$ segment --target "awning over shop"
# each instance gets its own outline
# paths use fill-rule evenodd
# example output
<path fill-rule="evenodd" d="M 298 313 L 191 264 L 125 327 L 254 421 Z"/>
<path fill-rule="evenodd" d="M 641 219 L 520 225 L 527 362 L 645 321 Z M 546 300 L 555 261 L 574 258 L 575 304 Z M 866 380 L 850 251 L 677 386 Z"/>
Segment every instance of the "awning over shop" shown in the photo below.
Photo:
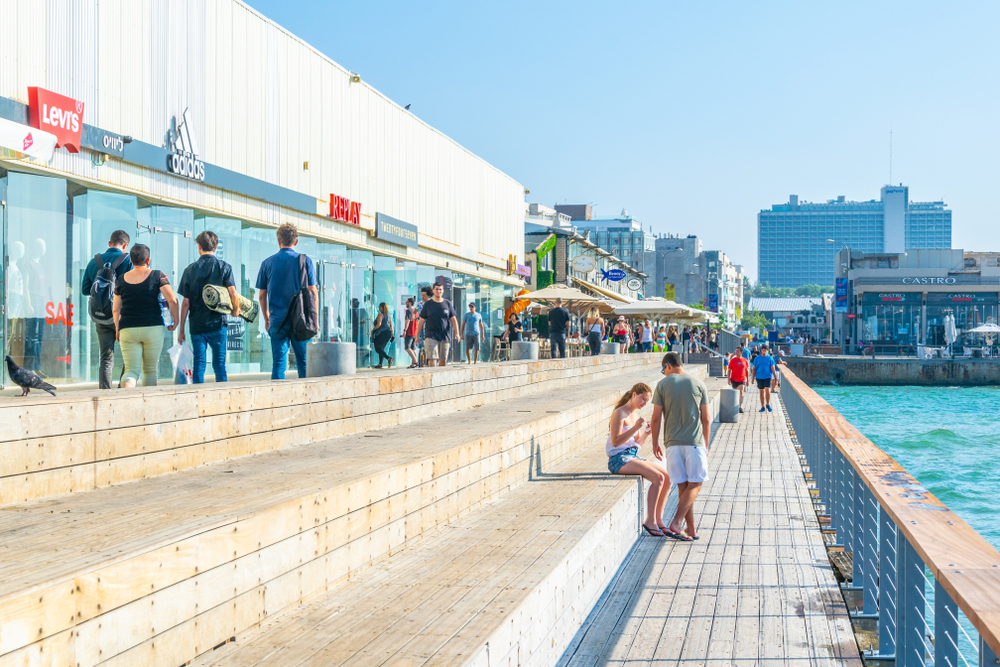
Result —
<path fill-rule="evenodd" d="M 33 157 L 47 162 L 52 159 L 57 138 L 52 134 L 35 128 L 2 118 L 0 118 L 0 158 L 11 159 L 23 159 L 27 157 Z"/>
<path fill-rule="evenodd" d="M 624 303 L 632 303 L 636 300 L 615 292 L 611 291 L 579 278 L 574 277 L 573 280 L 580 285 L 591 290 L 600 296 L 612 299 Z"/>

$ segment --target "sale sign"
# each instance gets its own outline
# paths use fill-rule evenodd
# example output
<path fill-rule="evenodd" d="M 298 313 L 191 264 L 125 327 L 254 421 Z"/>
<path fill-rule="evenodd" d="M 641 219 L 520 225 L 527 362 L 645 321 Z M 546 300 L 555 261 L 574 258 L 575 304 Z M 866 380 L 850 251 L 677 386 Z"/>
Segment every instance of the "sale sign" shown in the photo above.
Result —
<path fill-rule="evenodd" d="M 360 212 L 361 206 L 360 202 L 354 202 L 344 197 L 332 194 L 330 196 L 330 217 L 334 219 L 356 225 L 360 225 Z"/>
<path fill-rule="evenodd" d="M 65 147 L 70 153 L 79 153 L 83 125 L 84 103 L 39 87 L 29 87 L 29 122 L 31 126 L 50 133 L 56 137 L 56 147 Z"/>

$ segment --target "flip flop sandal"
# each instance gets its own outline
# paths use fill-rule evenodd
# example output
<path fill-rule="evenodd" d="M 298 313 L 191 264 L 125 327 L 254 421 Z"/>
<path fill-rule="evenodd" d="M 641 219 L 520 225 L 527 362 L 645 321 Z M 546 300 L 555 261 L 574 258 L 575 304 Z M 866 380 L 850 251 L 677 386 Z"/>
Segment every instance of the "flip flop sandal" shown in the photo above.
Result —
<path fill-rule="evenodd" d="M 695 540 L 684 533 L 678 533 L 668 530 L 663 534 L 667 537 L 680 541 L 687 542 L 691 542 Z"/>
<path fill-rule="evenodd" d="M 643 525 L 644 530 L 650 535 L 656 537 L 664 537 L 665 533 L 662 532 L 658 529 L 652 529 L 647 526 Z"/>

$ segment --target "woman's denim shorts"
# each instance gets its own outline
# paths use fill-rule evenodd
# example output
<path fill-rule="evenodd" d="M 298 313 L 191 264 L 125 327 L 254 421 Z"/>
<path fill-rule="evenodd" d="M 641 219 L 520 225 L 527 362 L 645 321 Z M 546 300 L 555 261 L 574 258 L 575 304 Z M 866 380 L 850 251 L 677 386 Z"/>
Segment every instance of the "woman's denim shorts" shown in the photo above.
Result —
<path fill-rule="evenodd" d="M 621 468 L 628 462 L 638 460 L 646 460 L 637 456 L 638 452 L 638 447 L 631 447 L 609 458 L 608 465 L 609 471 L 613 474 L 618 474 Z"/>

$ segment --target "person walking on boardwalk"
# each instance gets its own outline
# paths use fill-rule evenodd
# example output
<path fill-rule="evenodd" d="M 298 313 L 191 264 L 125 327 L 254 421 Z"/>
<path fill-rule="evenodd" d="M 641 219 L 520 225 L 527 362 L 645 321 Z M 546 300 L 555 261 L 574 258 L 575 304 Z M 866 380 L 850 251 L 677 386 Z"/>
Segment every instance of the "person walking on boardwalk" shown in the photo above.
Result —
<path fill-rule="evenodd" d="M 299 379 L 306 378 L 306 341 L 296 340 L 284 327 L 286 315 L 293 300 L 302 287 L 307 287 L 315 303 L 319 301 L 314 263 L 310 257 L 304 257 L 307 280 L 307 286 L 300 285 L 300 254 L 294 249 L 298 242 L 298 232 L 295 226 L 285 222 L 276 229 L 279 252 L 263 260 L 258 273 L 256 287 L 266 330 L 271 341 L 272 361 L 271 379 L 285 379 L 289 346 L 294 350 Z"/>
<path fill-rule="evenodd" d="M 480 351 L 481 341 L 485 340 L 485 329 L 483 323 L 482 317 L 477 311 L 476 303 L 471 301 L 468 305 L 468 312 L 463 316 L 462 329 L 462 336 L 464 340 L 466 356 L 468 364 L 474 364 L 478 362 Z"/>
<path fill-rule="evenodd" d="M 770 404 L 771 391 L 771 387 L 774 374 L 775 361 L 768 352 L 768 348 L 766 345 L 761 347 L 760 354 L 753 358 L 753 365 L 754 377 L 756 381 L 759 392 L 761 406 L 759 412 L 764 412 L 765 408 L 769 412 L 773 411 Z"/>
<path fill-rule="evenodd" d="M 570 312 L 563 307 L 561 297 L 554 300 L 554 307 L 548 312 L 548 318 L 551 358 L 566 358 L 566 349 L 567 327 L 571 320 Z"/>
<path fill-rule="evenodd" d="M 116 230 L 111 234 L 107 249 L 88 263 L 81 282 L 81 292 L 89 297 L 88 310 L 96 330 L 99 349 L 99 389 L 112 389 L 112 373 L 116 335 L 113 311 L 114 291 L 115 286 L 125 273 L 133 268 L 130 258 L 126 253 L 130 240 L 129 234 L 122 230 Z"/>
<path fill-rule="evenodd" d="M 612 474 L 640 475 L 650 483 L 647 499 L 646 518 L 642 525 L 646 532 L 652 536 L 663 537 L 665 527 L 662 523 L 662 516 L 669 491 L 670 481 L 660 467 L 638 456 L 638 451 L 649 435 L 649 425 L 638 413 L 648 404 L 653 390 L 645 383 L 638 383 L 622 396 L 612 412 L 606 450 L 609 459 L 608 468 Z"/>
<path fill-rule="evenodd" d="M 586 327 L 588 339 L 588 344 L 591 356 L 597 356 L 601 354 L 602 343 L 605 332 L 605 321 L 600 315 L 596 307 L 589 310 L 586 322 Z"/>
<path fill-rule="evenodd" d="M 669 537 L 683 541 L 697 540 L 693 509 L 695 500 L 703 483 L 708 480 L 708 454 L 710 434 L 710 421 L 707 387 L 701 380 L 685 373 L 679 353 L 671 352 L 663 357 L 662 370 L 665 377 L 659 381 L 653 396 L 652 436 L 655 458 L 664 460 L 668 477 L 678 488 L 678 508 L 665 533 Z M 659 437 L 662 424 L 664 432 L 662 449 Z"/>
<path fill-rule="evenodd" d="M 743 354 L 743 347 L 738 347 L 728 364 L 727 375 L 731 387 L 739 391 L 739 412 L 744 413 L 743 407 L 744 391 L 748 379 L 749 363 Z"/>
<path fill-rule="evenodd" d="M 451 302 L 443 298 L 444 285 L 437 283 L 432 288 L 433 298 L 425 302 L 420 313 L 420 322 L 418 326 L 418 333 L 422 330 L 425 334 L 425 351 L 429 366 L 445 366 L 447 362 L 451 339 L 458 330 L 457 314 L 454 309 Z"/>
<path fill-rule="evenodd" d="M 164 341 L 163 327 L 167 326 L 168 331 L 174 331 L 178 317 L 178 302 L 165 273 L 150 269 L 150 248 L 142 244 L 135 244 L 129 253 L 133 268 L 124 274 L 121 281 L 116 282 L 113 310 L 114 320 L 123 358 L 123 373 L 119 384 L 119 388 L 133 388 L 141 377 L 143 386 L 156 386 L 158 362 Z M 169 323 L 158 300 L 162 295 L 169 313 Z"/>
<path fill-rule="evenodd" d="M 216 382 L 227 382 L 226 362 L 228 323 L 225 314 L 208 309 L 203 299 L 203 291 L 206 284 L 227 288 L 232 306 L 231 317 L 239 317 L 239 301 L 231 265 L 217 258 L 215 254 L 218 244 L 218 237 L 214 232 L 206 230 L 200 233 L 195 239 L 200 258 L 185 269 L 178 287 L 178 292 L 183 298 L 180 310 L 177 343 L 183 343 L 186 338 L 184 328 L 189 319 L 193 355 L 192 366 L 192 384 L 203 384 L 207 361 L 207 347 L 212 349 L 212 363 Z"/>
<path fill-rule="evenodd" d="M 386 346 L 395 340 L 395 334 L 392 320 L 388 306 L 384 301 L 378 305 L 378 313 L 371 336 L 374 348 L 378 356 L 378 364 L 371 367 L 374 369 L 383 369 L 383 358 L 387 361 L 389 369 L 393 366 L 394 358 L 390 353 L 391 347 L 388 351 Z"/>

